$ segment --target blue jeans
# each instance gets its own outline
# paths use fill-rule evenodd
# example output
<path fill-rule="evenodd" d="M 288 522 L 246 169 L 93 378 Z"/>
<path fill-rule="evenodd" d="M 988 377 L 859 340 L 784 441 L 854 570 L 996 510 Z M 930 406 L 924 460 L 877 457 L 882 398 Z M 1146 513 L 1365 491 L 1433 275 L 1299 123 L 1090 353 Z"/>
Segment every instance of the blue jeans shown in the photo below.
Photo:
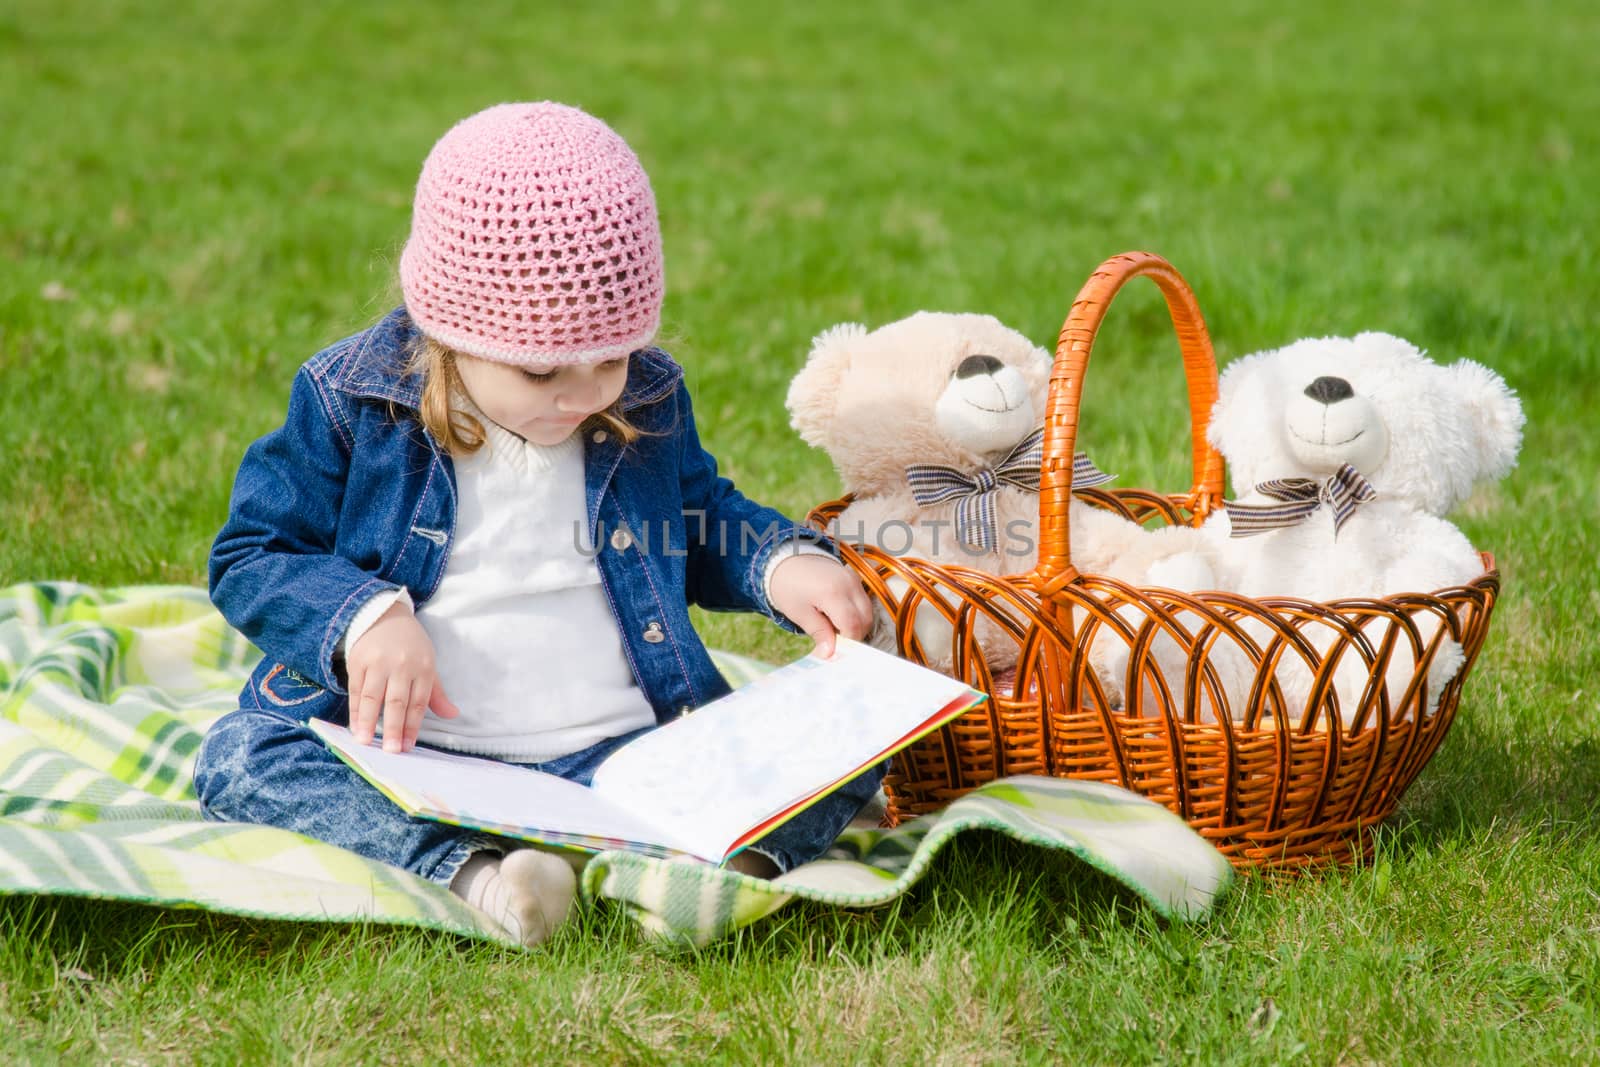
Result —
<path fill-rule="evenodd" d="M 195 784 L 204 815 L 213 819 L 268 825 L 297 832 L 447 885 L 473 851 L 506 852 L 519 842 L 408 815 L 336 756 L 304 722 L 263 709 L 241 708 L 219 719 L 208 732 L 196 759 Z M 884 764 L 863 774 L 751 845 L 785 871 L 821 856 L 858 811 L 875 793 L 883 777 Z M 604 758 L 652 726 L 552 760 L 526 766 L 587 785 Z"/>

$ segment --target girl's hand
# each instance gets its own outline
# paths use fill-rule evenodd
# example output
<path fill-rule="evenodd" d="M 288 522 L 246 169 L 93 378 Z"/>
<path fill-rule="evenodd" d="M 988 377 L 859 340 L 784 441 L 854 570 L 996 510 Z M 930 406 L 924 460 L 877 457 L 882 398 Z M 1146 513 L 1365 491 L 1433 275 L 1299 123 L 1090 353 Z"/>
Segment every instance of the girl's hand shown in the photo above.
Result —
<path fill-rule="evenodd" d="M 777 565 L 770 576 L 770 597 L 773 607 L 797 625 L 814 640 L 816 652 L 823 658 L 831 658 L 838 633 L 858 641 L 869 631 L 872 614 L 871 602 L 860 581 L 851 570 L 831 557 L 810 553 L 795 555 Z"/>
<path fill-rule="evenodd" d="M 397 601 L 355 643 L 347 653 L 351 731 L 361 745 L 371 742 L 381 715 L 383 727 L 383 749 L 389 752 L 405 752 L 414 746 L 424 713 L 429 710 L 444 718 L 455 718 L 460 712 L 446 695 L 436 672 L 433 645 L 408 605 Z"/>

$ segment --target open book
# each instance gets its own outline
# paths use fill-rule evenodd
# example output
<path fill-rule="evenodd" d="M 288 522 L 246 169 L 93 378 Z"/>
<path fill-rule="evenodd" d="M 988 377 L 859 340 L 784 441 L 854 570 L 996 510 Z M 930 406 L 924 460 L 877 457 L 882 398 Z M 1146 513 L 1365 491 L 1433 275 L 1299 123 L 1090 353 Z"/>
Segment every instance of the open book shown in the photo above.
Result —
<path fill-rule="evenodd" d="M 592 850 L 623 848 L 655 855 L 686 853 L 718 864 L 894 752 L 987 699 L 957 680 L 841 637 L 830 660 L 809 655 L 628 743 L 602 762 L 590 787 L 507 763 L 420 748 L 401 754 L 358 744 L 347 729 L 315 719 L 310 726 L 346 762 L 406 811 L 418 816 L 536 842 Z"/>

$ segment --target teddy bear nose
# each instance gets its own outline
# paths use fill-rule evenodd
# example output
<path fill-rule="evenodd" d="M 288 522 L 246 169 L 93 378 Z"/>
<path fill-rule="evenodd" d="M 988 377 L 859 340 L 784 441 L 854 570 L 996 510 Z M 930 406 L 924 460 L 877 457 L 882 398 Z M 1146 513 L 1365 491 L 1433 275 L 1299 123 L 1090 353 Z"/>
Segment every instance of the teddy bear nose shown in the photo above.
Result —
<path fill-rule="evenodd" d="M 961 379 L 984 375 L 990 375 L 1002 368 L 1002 363 L 998 358 L 987 355 L 972 355 L 963 359 L 956 369 L 954 377 Z"/>
<path fill-rule="evenodd" d="M 1331 404 L 1351 397 L 1355 394 L 1348 381 L 1342 378 L 1330 376 L 1323 376 L 1315 379 L 1304 391 L 1305 395 L 1324 404 Z"/>

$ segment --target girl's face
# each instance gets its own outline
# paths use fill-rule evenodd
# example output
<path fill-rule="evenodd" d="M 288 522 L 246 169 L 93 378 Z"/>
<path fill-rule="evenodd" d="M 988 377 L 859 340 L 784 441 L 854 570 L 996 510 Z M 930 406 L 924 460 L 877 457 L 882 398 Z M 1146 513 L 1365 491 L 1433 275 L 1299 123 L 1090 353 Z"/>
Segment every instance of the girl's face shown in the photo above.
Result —
<path fill-rule="evenodd" d="M 621 394 L 627 381 L 628 356 L 594 364 L 580 365 L 518 367 L 459 354 L 455 362 L 469 397 L 487 417 L 533 444 L 547 446 L 562 443 L 584 419 L 611 406 Z"/>

